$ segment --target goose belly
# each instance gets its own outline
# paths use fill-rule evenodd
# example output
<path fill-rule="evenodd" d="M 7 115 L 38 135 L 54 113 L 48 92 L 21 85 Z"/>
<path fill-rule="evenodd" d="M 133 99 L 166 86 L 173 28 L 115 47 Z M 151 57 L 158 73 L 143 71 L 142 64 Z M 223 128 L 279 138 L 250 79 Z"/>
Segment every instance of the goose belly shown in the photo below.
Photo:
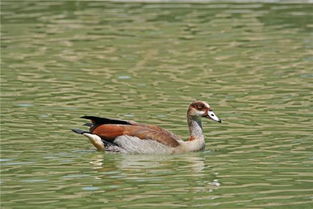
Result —
<path fill-rule="evenodd" d="M 125 152 L 130 153 L 144 153 L 142 154 L 164 153 L 168 154 L 173 153 L 173 148 L 153 140 L 145 139 L 144 140 L 137 137 L 127 136 L 128 135 L 124 135 L 116 138 L 114 141 L 118 146 L 125 150 Z"/>

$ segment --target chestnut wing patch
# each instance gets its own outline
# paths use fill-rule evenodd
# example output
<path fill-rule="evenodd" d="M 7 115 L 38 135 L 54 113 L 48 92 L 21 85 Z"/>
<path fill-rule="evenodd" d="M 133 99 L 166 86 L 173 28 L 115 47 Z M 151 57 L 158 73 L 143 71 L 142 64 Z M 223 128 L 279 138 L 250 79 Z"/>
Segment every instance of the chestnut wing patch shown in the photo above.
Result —
<path fill-rule="evenodd" d="M 178 140 L 177 142 L 177 137 L 172 134 L 169 132 L 161 128 L 158 128 L 158 129 L 155 127 L 152 129 L 147 126 L 129 126 L 128 128 L 127 126 L 128 132 L 126 132 L 126 135 L 133 136 L 135 136 L 143 140 L 148 139 L 157 141 L 163 144 L 171 147 L 175 147 L 179 145 Z"/>
<path fill-rule="evenodd" d="M 130 125 L 108 124 L 104 124 L 102 125 L 96 126 L 92 131 L 92 133 L 97 135 L 106 140 L 114 140 L 116 137 L 125 135 L 130 136 L 137 137 L 143 140 L 154 140 L 158 142 L 171 147 L 175 147 L 179 145 L 178 141 L 176 139 L 178 138 L 161 128 L 157 129 L 156 128 L 152 129 L 146 126 L 134 125 Z"/>

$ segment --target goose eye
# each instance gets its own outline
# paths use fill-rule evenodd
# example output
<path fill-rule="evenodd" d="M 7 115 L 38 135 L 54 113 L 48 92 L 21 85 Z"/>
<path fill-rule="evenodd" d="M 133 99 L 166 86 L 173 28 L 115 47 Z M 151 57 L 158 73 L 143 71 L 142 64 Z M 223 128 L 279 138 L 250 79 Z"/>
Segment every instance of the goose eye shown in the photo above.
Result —
<path fill-rule="evenodd" d="M 199 105 L 198 104 L 197 109 L 201 110 L 205 107 L 203 105 Z"/>

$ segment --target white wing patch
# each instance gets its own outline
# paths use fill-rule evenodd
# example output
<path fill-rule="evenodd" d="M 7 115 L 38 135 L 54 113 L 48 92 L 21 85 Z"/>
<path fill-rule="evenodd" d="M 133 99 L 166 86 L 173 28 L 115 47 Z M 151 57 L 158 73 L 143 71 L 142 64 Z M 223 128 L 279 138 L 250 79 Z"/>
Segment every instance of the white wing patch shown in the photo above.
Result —
<path fill-rule="evenodd" d="M 126 150 L 127 153 L 136 153 L 151 154 L 156 153 L 160 154 L 165 153 L 172 153 L 173 150 L 174 149 L 158 142 L 153 140 L 145 139 L 144 140 L 137 137 L 136 137 L 129 136 L 125 135 L 117 137 L 114 141 L 114 143 L 115 143 L 125 150 Z"/>

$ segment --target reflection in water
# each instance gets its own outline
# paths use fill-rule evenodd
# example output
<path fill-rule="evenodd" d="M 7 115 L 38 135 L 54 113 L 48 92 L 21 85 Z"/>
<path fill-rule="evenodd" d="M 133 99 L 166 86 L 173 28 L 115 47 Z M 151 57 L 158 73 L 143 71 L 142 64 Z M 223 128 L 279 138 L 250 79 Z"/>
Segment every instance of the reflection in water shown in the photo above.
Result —
<path fill-rule="evenodd" d="M 163 167 L 173 167 L 173 164 L 176 164 L 178 160 L 183 162 L 183 164 L 187 164 L 186 167 L 191 168 L 190 173 L 197 173 L 198 176 L 202 171 L 205 165 L 204 163 L 204 159 L 200 158 L 197 154 L 192 153 L 188 155 L 160 155 L 154 154 L 150 155 L 130 154 L 107 153 L 104 158 L 102 154 L 96 155 L 94 157 L 90 163 L 93 165 L 94 169 L 100 169 L 104 168 L 106 164 L 110 164 L 107 160 L 106 155 L 120 155 L 118 159 L 113 163 L 117 163 L 112 168 L 113 170 L 118 169 L 159 169 Z"/>
<path fill-rule="evenodd" d="M 130 189 L 129 185 L 136 188 L 147 187 L 154 187 L 159 186 L 164 187 L 159 191 L 154 190 L 145 189 L 144 194 L 134 194 L 127 197 L 130 199 L 146 199 L 148 194 L 152 194 L 157 197 L 157 193 L 177 192 L 181 191 L 197 193 L 197 198 L 207 198 L 214 199 L 216 196 L 209 194 L 221 185 L 215 172 L 206 166 L 204 156 L 198 153 L 190 153 L 182 155 L 121 155 L 109 153 L 104 155 L 94 155 L 90 163 L 97 172 L 97 175 L 94 175 L 95 178 L 109 183 L 108 187 L 112 189 L 122 189 L 126 186 L 126 190 Z M 202 181 L 197 187 L 191 186 L 194 181 Z M 161 186 L 166 180 L 166 186 Z"/>

